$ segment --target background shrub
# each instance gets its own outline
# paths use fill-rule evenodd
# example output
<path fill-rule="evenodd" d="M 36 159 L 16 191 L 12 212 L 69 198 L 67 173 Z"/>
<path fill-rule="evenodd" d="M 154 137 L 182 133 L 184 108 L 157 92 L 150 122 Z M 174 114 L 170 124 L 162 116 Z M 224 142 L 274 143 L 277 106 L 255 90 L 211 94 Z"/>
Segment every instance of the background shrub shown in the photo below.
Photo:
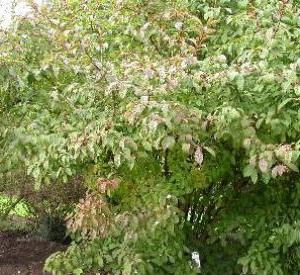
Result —
<path fill-rule="evenodd" d="M 7 32 L 1 33 L 0 68 L 1 121 L 0 128 L 0 159 L 3 178 L 3 191 L 14 196 L 21 194 L 24 186 L 37 195 L 26 199 L 32 207 L 40 205 L 42 213 L 58 213 L 60 218 L 68 212 L 66 219 L 68 231 L 73 241 L 67 250 L 53 255 L 47 260 L 45 267 L 50 272 L 79 274 L 102 271 L 113 274 L 192 274 L 200 271 L 191 258 L 191 251 L 198 251 L 201 261 L 201 272 L 205 274 L 299 274 L 298 190 L 300 117 L 299 112 L 299 29 L 299 1 L 229 1 L 191 0 L 161 1 L 125 0 L 121 1 L 53 1 L 43 6 L 31 5 L 34 17 L 18 19 Z M 18 179 L 20 172 L 27 180 L 22 183 Z"/>

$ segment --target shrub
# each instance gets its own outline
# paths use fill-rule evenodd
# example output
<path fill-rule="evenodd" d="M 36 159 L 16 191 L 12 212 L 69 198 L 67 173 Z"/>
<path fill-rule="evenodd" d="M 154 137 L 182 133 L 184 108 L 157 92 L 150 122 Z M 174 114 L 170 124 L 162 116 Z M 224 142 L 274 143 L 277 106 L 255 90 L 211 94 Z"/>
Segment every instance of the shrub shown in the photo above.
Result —
<path fill-rule="evenodd" d="M 53 1 L 41 7 L 31 4 L 34 17 L 17 21 L 1 38 L 3 46 L 0 52 L 1 80 L 1 116 L 3 122 L 0 126 L 1 164 L 6 174 L 21 169 L 33 180 L 31 186 L 37 190 L 47 190 L 62 185 L 74 190 L 72 179 L 79 175 L 87 189 L 86 197 L 70 210 L 67 220 L 68 230 L 74 241 L 67 250 L 51 256 L 45 266 L 48 271 L 64 274 L 69 273 L 107 272 L 114 274 L 192 274 L 200 271 L 191 260 L 192 249 L 199 252 L 202 264 L 201 271 L 205 274 L 294 274 L 299 273 L 298 228 L 298 181 L 297 176 L 299 164 L 299 47 L 297 43 L 299 34 L 298 1 L 239 1 L 181 0 L 171 1 L 153 0 L 93 1 Z M 47 202 L 48 193 L 41 202 Z"/>

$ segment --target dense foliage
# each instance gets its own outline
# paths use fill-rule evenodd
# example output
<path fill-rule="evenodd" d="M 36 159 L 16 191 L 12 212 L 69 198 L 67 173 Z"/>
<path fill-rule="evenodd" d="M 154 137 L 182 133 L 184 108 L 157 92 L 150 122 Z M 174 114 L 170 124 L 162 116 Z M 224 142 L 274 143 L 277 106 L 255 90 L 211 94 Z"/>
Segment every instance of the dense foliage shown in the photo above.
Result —
<path fill-rule="evenodd" d="M 45 212 L 55 216 L 65 215 L 68 232 L 73 240 L 67 251 L 52 255 L 46 262 L 45 269 L 56 274 L 99 272 L 106 272 L 110 274 L 186 274 L 299 274 L 300 240 L 299 182 L 298 178 L 300 149 L 299 75 L 300 69 L 300 28 L 299 5 L 297 1 L 259 0 L 221 1 L 207 0 L 102 0 L 74 1 L 49 1 L 48 5 L 38 6 L 31 2 L 32 16 L 17 20 L 8 30 L 1 33 L 0 66 L 0 152 L 1 192 L 24 200 L 36 213 Z M 201 269 L 191 256 L 191 251 L 198 251 L 201 261 Z"/>

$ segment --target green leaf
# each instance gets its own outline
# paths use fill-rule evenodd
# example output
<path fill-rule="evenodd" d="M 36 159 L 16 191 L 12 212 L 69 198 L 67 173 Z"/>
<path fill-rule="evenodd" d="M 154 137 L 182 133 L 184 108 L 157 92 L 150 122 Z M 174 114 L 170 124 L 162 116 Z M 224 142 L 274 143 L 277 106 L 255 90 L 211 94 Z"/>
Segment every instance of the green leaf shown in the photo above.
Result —
<path fill-rule="evenodd" d="M 254 173 L 256 172 L 255 167 L 253 167 L 253 166 L 249 164 L 250 165 L 245 166 L 243 170 L 243 176 L 245 177 L 249 177 Z"/>
<path fill-rule="evenodd" d="M 299 172 L 299 169 L 295 164 L 291 163 L 282 161 L 287 165 L 285 166 L 288 166 L 292 171 L 296 172 Z"/>
<path fill-rule="evenodd" d="M 188 143 L 183 143 L 182 146 L 183 153 L 184 152 L 188 154 L 190 153 L 191 145 Z"/>
<path fill-rule="evenodd" d="M 167 136 L 163 138 L 162 142 L 162 146 L 163 150 L 171 149 L 174 146 L 175 142 L 175 138 L 172 136 Z"/>
<path fill-rule="evenodd" d="M 78 268 L 74 270 L 73 271 L 73 272 L 75 275 L 79 275 L 84 273 L 83 270 L 84 269 Z"/>
<path fill-rule="evenodd" d="M 289 99 L 285 99 L 283 102 L 278 105 L 278 111 L 280 111 L 285 105 L 295 99 L 293 98 L 287 98 Z"/>
<path fill-rule="evenodd" d="M 258 179 L 258 173 L 255 171 L 256 172 L 251 174 L 251 179 L 253 183 L 256 183 Z"/>
<path fill-rule="evenodd" d="M 216 157 L 216 153 L 215 152 L 211 147 L 203 146 L 204 149 L 210 154 L 214 157 Z"/>

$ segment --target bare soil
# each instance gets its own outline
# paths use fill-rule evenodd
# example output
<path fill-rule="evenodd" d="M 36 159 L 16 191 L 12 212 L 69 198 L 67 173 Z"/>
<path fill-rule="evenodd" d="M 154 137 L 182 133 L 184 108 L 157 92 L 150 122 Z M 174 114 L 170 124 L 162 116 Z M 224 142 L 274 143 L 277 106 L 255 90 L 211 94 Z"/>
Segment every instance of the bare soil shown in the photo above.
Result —
<path fill-rule="evenodd" d="M 0 232 L 0 275 L 38 275 L 49 274 L 44 272 L 43 271 L 43 266 L 46 258 L 53 253 L 57 251 L 65 249 L 65 246 L 54 242 L 50 242 L 36 237 L 26 237 L 23 233 L 9 232 Z"/>

